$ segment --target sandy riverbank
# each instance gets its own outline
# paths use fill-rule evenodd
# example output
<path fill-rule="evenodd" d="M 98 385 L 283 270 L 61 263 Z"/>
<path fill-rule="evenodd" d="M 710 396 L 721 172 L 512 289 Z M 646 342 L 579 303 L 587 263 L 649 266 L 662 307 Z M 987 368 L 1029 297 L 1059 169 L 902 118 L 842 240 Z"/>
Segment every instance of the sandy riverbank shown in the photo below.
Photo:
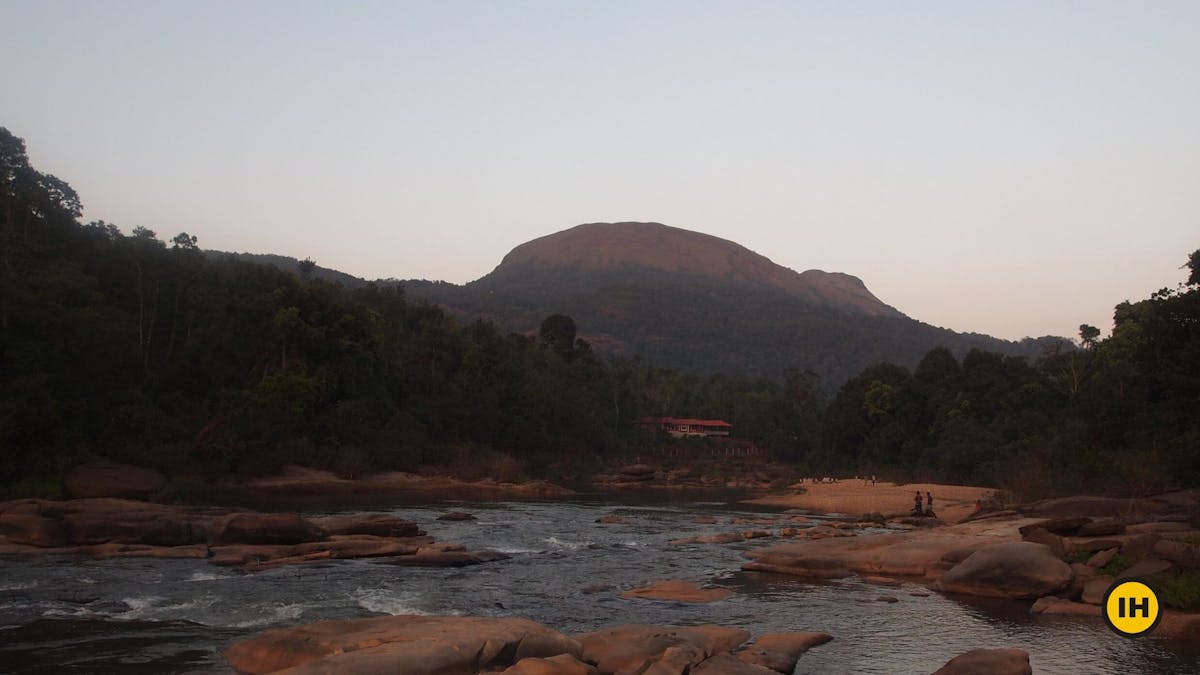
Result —
<path fill-rule="evenodd" d="M 749 503 L 775 507 L 801 509 L 823 513 L 838 513 L 856 515 L 870 513 L 894 514 L 911 511 L 914 504 L 914 493 L 919 490 L 923 496 L 927 493 L 933 494 L 935 514 L 945 522 L 956 523 L 975 512 L 977 500 L 987 501 L 995 489 L 964 486 L 927 483 L 898 484 L 881 481 L 873 485 L 864 485 L 861 480 L 848 479 L 835 483 L 804 483 L 791 492 L 768 495 L 746 501 Z"/>

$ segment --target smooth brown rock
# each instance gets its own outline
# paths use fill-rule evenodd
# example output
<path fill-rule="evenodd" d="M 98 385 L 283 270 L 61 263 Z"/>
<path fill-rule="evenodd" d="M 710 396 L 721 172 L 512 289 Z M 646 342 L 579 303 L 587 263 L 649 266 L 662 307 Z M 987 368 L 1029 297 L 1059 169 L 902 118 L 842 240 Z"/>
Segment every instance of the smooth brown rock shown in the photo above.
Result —
<path fill-rule="evenodd" d="M 1182 522 L 1160 521 L 1144 522 L 1127 526 L 1127 531 L 1131 533 L 1142 534 L 1147 534 L 1152 533 L 1159 534 L 1176 533 L 1189 531 L 1193 528 L 1190 523 Z"/>
<path fill-rule="evenodd" d="M 408 537 L 421 536 L 426 534 L 414 523 L 389 514 L 369 513 L 363 514 L 330 516 L 309 519 L 313 524 L 329 535 L 370 535 L 380 537 Z"/>
<path fill-rule="evenodd" d="M 437 517 L 437 520 L 442 521 L 460 522 L 467 521 L 472 521 L 477 520 L 475 516 L 469 513 L 461 512 L 448 512 Z"/>
<path fill-rule="evenodd" d="M 1092 518 L 1082 517 L 1077 518 L 1059 518 L 1046 520 L 1019 528 L 1019 531 L 1022 537 L 1027 537 L 1032 531 L 1040 529 L 1058 535 L 1073 535 L 1082 527 L 1092 522 Z"/>
<path fill-rule="evenodd" d="M 821 645 L 832 640 L 832 636 L 826 633 L 769 633 L 761 636 L 752 643 L 736 652 L 735 656 L 743 661 L 781 673 L 792 673 L 800 656 L 813 647 Z"/>
<path fill-rule="evenodd" d="M 989 546 L 981 549 L 945 573 L 938 584 L 942 590 L 952 593 L 1018 599 L 1035 598 L 1050 594 L 1067 587 L 1072 578 L 1071 568 L 1043 545 L 1029 542 L 1011 542 Z"/>
<path fill-rule="evenodd" d="M 628 519 L 618 515 L 610 514 L 598 518 L 595 522 L 598 524 L 631 524 Z"/>
<path fill-rule="evenodd" d="M 1121 541 L 1114 539 L 1093 539 L 1089 540 L 1083 539 L 1075 539 L 1071 541 L 1071 550 L 1075 552 L 1094 552 L 1112 548 L 1119 550 L 1122 545 Z"/>
<path fill-rule="evenodd" d="M 1066 554 L 1066 545 L 1062 537 L 1040 527 L 1021 532 L 1024 541 L 1046 545 L 1051 551 L 1054 556 L 1060 559 L 1064 558 Z"/>
<path fill-rule="evenodd" d="M 1163 500 L 1147 499 L 1129 499 L 1087 496 L 1069 497 L 1050 499 L 1018 507 L 1019 512 L 1026 515 L 1043 516 L 1055 518 L 1106 517 L 1141 517 L 1165 512 L 1175 507 Z"/>
<path fill-rule="evenodd" d="M 629 590 L 620 595 L 627 599 L 638 599 L 661 600 L 691 603 L 707 603 L 722 600 L 731 596 L 732 592 L 727 589 L 715 588 L 704 588 L 694 582 L 679 580 L 665 580 L 652 583 L 646 586 Z"/>
<path fill-rule="evenodd" d="M 1117 575 L 1118 579 L 1139 578 L 1168 573 L 1173 571 L 1173 566 L 1170 562 L 1154 558 L 1148 557 L 1134 564 Z"/>
<path fill-rule="evenodd" d="M 1032 669 L 1030 665 L 1028 652 L 1018 649 L 975 649 L 953 658 L 941 668 L 932 675 L 1032 675 Z"/>
<path fill-rule="evenodd" d="M 430 549 L 422 549 L 414 554 L 385 559 L 380 562 L 404 566 L 429 567 L 462 567 L 509 559 L 508 555 L 494 551 L 461 551 Z"/>
<path fill-rule="evenodd" d="M 1117 518 L 1107 518 L 1095 520 L 1080 527 L 1076 533 L 1076 536 L 1084 537 L 1087 536 L 1107 536 L 1123 534 L 1126 530 L 1126 524 L 1123 519 Z"/>
<path fill-rule="evenodd" d="M 1105 595 L 1114 582 L 1114 578 L 1106 575 L 1102 575 L 1091 578 L 1084 583 L 1082 592 L 1080 599 L 1083 603 L 1091 605 L 1100 605 Z"/>
<path fill-rule="evenodd" d="M 136 499 L 145 499 L 162 490 L 166 484 L 166 479 L 161 473 L 148 469 L 105 461 L 96 461 L 81 465 L 68 472 L 63 480 L 64 493 L 70 498 L 93 498 L 106 497 Z"/>
<path fill-rule="evenodd" d="M 753 539 L 770 537 L 772 533 L 765 530 L 749 530 L 741 532 L 731 532 L 718 534 L 673 540 L 670 543 L 677 546 L 681 545 L 704 544 L 714 544 L 733 543 Z"/>
<path fill-rule="evenodd" d="M 626 624 L 576 636 L 583 649 L 582 660 L 595 664 L 601 673 L 639 672 L 658 661 L 669 648 L 678 648 L 669 655 L 672 663 L 677 663 L 684 655 L 692 666 L 714 655 L 731 650 L 749 639 L 749 633 L 737 629 L 712 625 L 684 627 Z"/>
<path fill-rule="evenodd" d="M 289 674 L 336 673 L 348 675 L 385 672 L 396 675 L 412 675 L 432 673 L 474 673 L 484 669 L 508 666 L 528 657 L 553 657 L 564 653 L 578 658 L 582 652 L 579 643 L 537 623 L 517 618 L 396 616 L 322 622 L 291 628 L 274 629 L 233 645 L 224 652 L 230 666 L 241 673 L 267 673 L 290 668 Z"/>
<path fill-rule="evenodd" d="M 703 661 L 689 671 L 684 671 L 674 675 L 683 675 L 688 672 L 694 675 L 775 675 L 776 671 L 742 660 L 730 654 L 719 654 Z"/>
<path fill-rule="evenodd" d="M 511 667 L 503 671 L 503 675 L 598 675 L 596 668 L 583 662 L 569 654 L 561 654 L 544 658 L 538 657 L 529 657 L 522 659 Z"/>
<path fill-rule="evenodd" d="M 1087 566 L 1098 569 L 1110 563 L 1120 549 L 1116 547 L 1100 550 L 1087 559 Z"/>
<path fill-rule="evenodd" d="M 1030 614 L 1049 615 L 1084 616 L 1099 619 L 1101 615 L 1099 610 L 1096 606 L 1078 602 L 1074 602 L 1066 599 L 1053 596 L 1046 596 L 1034 602 L 1030 610 Z"/>
<path fill-rule="evenodd" d="M 625 477 L 639 477 L 652 476 L 656 471 L 654 467 L 644 464 L 633 464 L 620 468 L 620 474 Z"/>
<path fill-rule="evenodd" d="M 13 513 L 5 513 L 0 516 L 0 536 L 12 543 L 25 544 L 40 547 L 60 547 L 68 545 L 70 541 L 69 533 L 60 521 L 33 514 Z"/>
<path fill-rule="evenodd" d="M 1156 556 L 1185 568 L 1193 569 L 1200 568 L 1200 547 L 1194 544 L 1164 539 L 1155 543 L 1153 551 Z"/>
<path fill-rule="evenodd" d="M 238 513 L 227 517 L 217 524 L 212 541 L 213 545 L 246 544 L 275 545 L 286 545 L 317 541 L 326 537 L 325 533 L 313 523 L 294 514 L 286 513 Z"/>
<path fill-rule="evenodd" d="M 1121 547 L 1121 554 L 1136 563 L 1153 555 L 1154 550 L 1157 543 L 1160 539 L 1160 535 L 1153 533 L 1139 534 L 1125 542 Z"/>

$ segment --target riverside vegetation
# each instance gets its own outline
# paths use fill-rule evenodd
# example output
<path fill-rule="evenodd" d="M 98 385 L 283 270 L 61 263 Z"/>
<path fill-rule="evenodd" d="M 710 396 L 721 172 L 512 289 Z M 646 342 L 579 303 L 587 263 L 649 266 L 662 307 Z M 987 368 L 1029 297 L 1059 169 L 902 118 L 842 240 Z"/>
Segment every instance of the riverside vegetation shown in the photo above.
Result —
<path fill-rule="evenodd" d="M 355 290 L 314 278 L 311 260 L 292 273 L 234 258 L 204 255 L 195 237 L 182 232 L 165 244 L 146 226 L 125 235 L 112 223 L 80 223 L 81 200 L 66 182 L 31 167 L 22 140 L 0 127 L 0 467 L 0 482 L 10 496 L 53 494 L 68 468 L 97 457 L 160 469 L 182 490 L 195 478 L 264 474 L 292 462 L 346 474 L 434 466 L 462 474 L 510 479 L 588 472 L 611 458 L 650 453 L 669 441 L 638 430 L 633 420 L 650 414 L 726 418 L 740 435 L 807 472 L 876 473 L 894 478 L 998 485 L 1026 498 L 1083 491 L 1137 494 L 1200 484 L 1200 416 L 1200 250 L 1187 258 L 1188 277 L 1179 287 L 1116 306 L 1112 336 L 1082 325 L 1082 348 L 1064 343 L 1033 360 L 973 350 L 961 356 L 941 347 L 930 351 L 913 370 L 883 362 L 842 383 L 819 382 L 811 373 L 790 369 L 774 380 L 668 371 L 634 358 L 605 357 L 577 336 L 573 319 L 561 314 L 545 318 L 537 335 L 504 334 L 485 320 L 461 324 L 433 305 L 410 301 L 399 284 L 379 282 Z"/>

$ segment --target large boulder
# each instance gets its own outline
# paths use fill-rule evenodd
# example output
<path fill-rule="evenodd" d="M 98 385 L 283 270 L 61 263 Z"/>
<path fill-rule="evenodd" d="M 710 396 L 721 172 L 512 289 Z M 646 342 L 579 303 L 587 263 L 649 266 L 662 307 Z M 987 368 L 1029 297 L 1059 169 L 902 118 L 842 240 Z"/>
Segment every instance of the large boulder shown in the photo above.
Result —
<path fill-rule="evenodd" d="M 1068 586 L 1073 574 L 1070 566 L 1055 556 L 1047 546 L 1030 542 L 1009 542 L 985 546 L 945 573 L 939 582 L 941 589 L 947 592 L 981 596 L 1026 599 L 1036 598 L 1056 592 Z"/>
<path fill-rule="evenodd" d="M 68 472 L 63 481 L 64 493 L 70 498 L 90 498 L 107 497 L 137 499 L 146 499 L 162 490 L 166 484 L 166 479 L 161 473 L 148 469 L 105 461 L 97 461 L 81 465 Z"/>
<path fill-rule="evenodd" d="M 554 657 L 565 654 L 578 658 L 582 653 L 579 643 L 549 628 L 525 619 L 508 618 L 420 616 L 391 616 L 363 619 L 327 621 L 296 627 L 270 630 L 251 639 L 235 643 L 225 651 L 226 660 L 237 672 L 256 674 L 288 669 L 290 675 L 321 673 L 358 674 L 387 672 L 392 675 L 413 675 L 433 673 L 471 673 L 511 666 L 526 658 Z"/>
<path fill-rule="evenodd" d="M 313 523 L 295 514 L 283 513 L 237 513 L 226 517 L 217 524 L 211 543 L 215 545 L 242 544 L 284 545 L 305 543 L 324 539 L 326 534 Z"/>
<path fill-rule="evenodd" d="M 742 630 L 712 625 L 684 627 L 625 624 L 582 635 L 576 636 L 583 649 L 583 660 L 594 663 L 601 673 L 631 672 L 649 672 L 656 664 L 661 664 L 659 671 L 667 667 L 680 668 L 674 672 L 685 672 L 690 668 L 715 655 L 732 650 L 749 638 L 750 634 Z"/>
<path fill-rule="evenodd" d="M 1024 650 L 1008 648 L 1006 649 L 977 649 L 969 651 L 952 659 L 932 675 L 1032 675 L 1032 669 L 1029 662 L 1029 654 Z"/>

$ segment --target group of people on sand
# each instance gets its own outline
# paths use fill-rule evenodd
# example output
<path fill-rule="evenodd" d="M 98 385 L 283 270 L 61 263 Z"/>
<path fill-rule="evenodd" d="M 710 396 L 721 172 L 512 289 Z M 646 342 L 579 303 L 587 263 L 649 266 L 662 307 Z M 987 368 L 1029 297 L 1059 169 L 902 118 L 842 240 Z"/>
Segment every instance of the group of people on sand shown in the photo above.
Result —
<path fill-rule="evenodd" d="M 933 506 L 933 498 L 930 492 L 926 491 L 924 499 L 920 490 L 915 491 L 913 515 L 934 516 Z"/>

